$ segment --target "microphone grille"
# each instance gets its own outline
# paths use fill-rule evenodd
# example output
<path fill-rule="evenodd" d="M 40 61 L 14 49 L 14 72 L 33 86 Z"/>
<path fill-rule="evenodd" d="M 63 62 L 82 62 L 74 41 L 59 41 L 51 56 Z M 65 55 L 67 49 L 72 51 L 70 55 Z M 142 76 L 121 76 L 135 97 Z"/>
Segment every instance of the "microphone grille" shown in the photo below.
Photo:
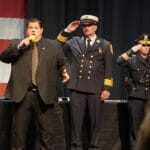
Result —
<path fill-rule="evenodd" d="M 33 43 L 36 39 L 36 36 L 34 35 L 30 35 L 29 37 L 29 41 L 30 39 Z"/>

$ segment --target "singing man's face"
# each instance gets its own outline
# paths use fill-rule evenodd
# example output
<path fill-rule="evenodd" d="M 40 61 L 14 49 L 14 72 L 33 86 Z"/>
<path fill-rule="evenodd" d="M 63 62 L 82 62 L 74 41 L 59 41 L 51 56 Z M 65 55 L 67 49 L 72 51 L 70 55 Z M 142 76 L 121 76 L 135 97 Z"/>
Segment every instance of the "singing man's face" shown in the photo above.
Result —
<path fill-rule="evenodd" d="M 36 38 L 35 42 L 39 42 L 37 41 L 41 40 L 43 32 L 43 28 L 41 28 L 39 22 L 29 22 L 28 27 L 27 25 L 26 35 L 28 36 L 35 35 L 36 37 Z"/>

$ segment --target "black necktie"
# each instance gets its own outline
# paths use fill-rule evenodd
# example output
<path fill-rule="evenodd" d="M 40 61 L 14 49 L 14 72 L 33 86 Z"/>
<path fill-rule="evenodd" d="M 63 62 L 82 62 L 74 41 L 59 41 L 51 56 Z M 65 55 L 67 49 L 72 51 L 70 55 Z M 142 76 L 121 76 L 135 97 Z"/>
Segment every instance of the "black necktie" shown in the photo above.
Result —
<path fill-rule="evenodd" d="M 91 45 L 91 43 L 90 45 L 91 39 L 88 39 L 87 42 L 87 49 L 89 49 Z"/>

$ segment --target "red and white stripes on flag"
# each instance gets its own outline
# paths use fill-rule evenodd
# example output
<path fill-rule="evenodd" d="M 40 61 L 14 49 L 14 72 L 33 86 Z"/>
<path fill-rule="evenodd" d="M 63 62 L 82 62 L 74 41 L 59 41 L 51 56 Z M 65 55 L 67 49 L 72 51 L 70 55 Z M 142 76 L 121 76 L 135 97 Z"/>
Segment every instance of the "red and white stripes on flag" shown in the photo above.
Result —
<path fill-rule="evenodd" d="M 24 37 L 24 21 L 26 16 L 27 4 L 27 0 L 0 0 L 0 52 L 4 50 L 8 45 L 9 44 L 9 40 L 12 39 L 16 38 L 19 39 Z M 0 61 L 0 98 L 3 98 L 7 85 L 11 71 L 11 64 L 6 64 Z"/>

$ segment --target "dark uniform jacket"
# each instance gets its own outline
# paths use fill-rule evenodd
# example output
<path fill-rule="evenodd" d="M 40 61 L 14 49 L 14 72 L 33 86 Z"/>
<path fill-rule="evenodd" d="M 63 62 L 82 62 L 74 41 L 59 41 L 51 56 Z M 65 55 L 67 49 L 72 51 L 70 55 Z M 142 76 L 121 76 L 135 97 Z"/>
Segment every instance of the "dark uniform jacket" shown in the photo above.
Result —
<path fill-rule="evenodd" d="M 39 49 L 38 56 L 39 54 L 38 62 L 37 75 L 36 77 L 38 90 L 41 97 L 44 102 L 44 103 L 48 104 L 53 103 L 56 97 L 56 87 L 57 69 L 59 69 L 61 73 L 64 68 L 69 69 L 69 64 L 65 56 L 64 55 L 62 48 L 59 42 L 52 40 L 46 39 L 42 39 L 38 44 L 38 51 Z M 19 40 L 12 40 L 9 47 L 4 51 L 0 54 L 0 60 L 7 63 L 11 63 L 12 65 L 11 77 L 10 78 L 6 92 L 6 97 L 16 102 L 20 102 L 26 94 L 27 90 L 31 84 L 31 56 L 33 45 L 28 47 L 28 48 L 18 50 L 17 47 Z"/>
<path fill-rule="evenodd" d="M 86 48 L 85 39 L 84 37 L 73 37 L 68 40 L 67 40 L 70 35 L 70 34 L 63 31 L 59 34 L 57 39 L 62 42 L 65 43 L 63 42 L 67 43 L 64 46 L 64 50 L 68 49 L 71 50 L 72 54 L 70 60 L 71 58 L 71 70 L 72 70 L 70 83 L 68 84 L 68 88 L 80 91 L 92 93 L 96 93 L 101 94 L 99 93 L 103 90 L 111 90 L 112 86 L 113 86 L 112 69 L 113 52 L 111 43 L 103 39 L 97 37 L 93 45 L 88 49 Z"/>
<path fill-rule="evenodd" d="M 143 99 L 148 99 L 148 98 L 150 94 L 150 55 L 147 60 L 143 59 L 140 55 L 139 53 L 134 54 L 132 51 L 133 50 L 130 50 L 118 57 L 117 62 L 120 65 L 127 68 L 129 72 L 130 77 L 129 82 L 130 86 L 129 91 L 129 96 L 138 98 Z"/>

